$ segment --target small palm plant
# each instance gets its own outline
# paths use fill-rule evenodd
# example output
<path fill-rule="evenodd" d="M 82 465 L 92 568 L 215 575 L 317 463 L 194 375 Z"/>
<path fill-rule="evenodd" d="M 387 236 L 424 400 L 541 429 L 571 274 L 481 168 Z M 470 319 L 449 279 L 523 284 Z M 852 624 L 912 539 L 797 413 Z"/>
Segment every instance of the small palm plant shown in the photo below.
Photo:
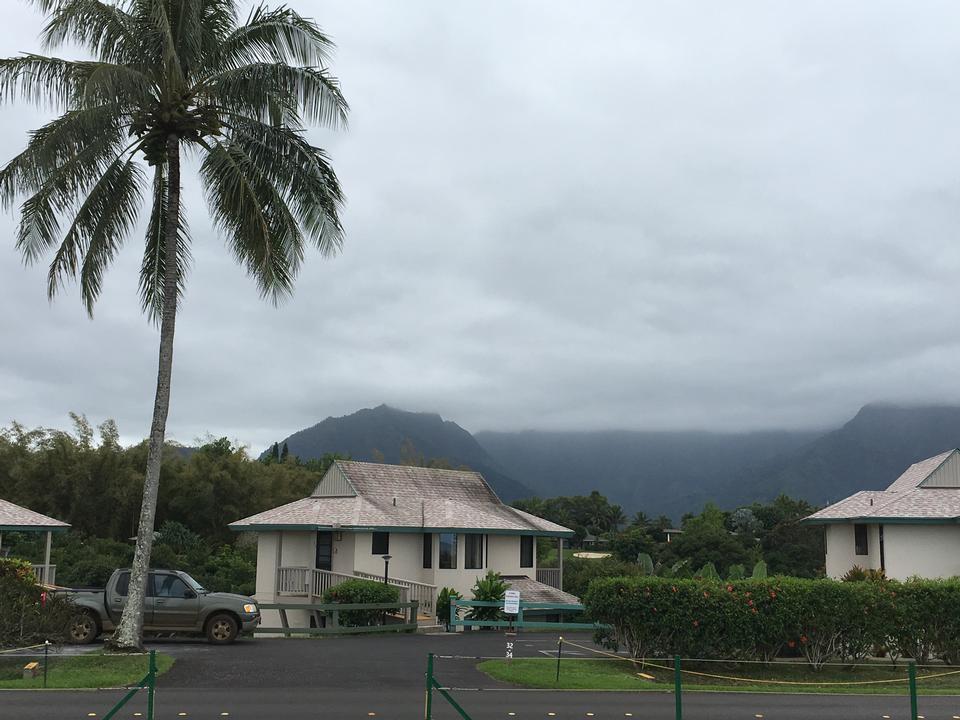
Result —
<path fill-rule="evenodd" d="M 482 578 L 478 578 L 473 588 L 473 601 L 502 602 L 508 587 L 507 583 L 501 578 L 500 574 L 491 570 Z M 504 617 L 501 606 L 495 607 L 476 607 L 471 609 L 470 618 L 478 620 L 497 620 Z"/>
<path fill-rule="evenodd" d="M 169 404 L 175 321 L 192 253 L 181 190 L 181 160 L 184 153 L 195 158 L 212 222 L 222 231 L 230 251 L 254 279 L 262 295 L 277 301 L 289 294 L 309 243 L 327 256 L 340 248 L 342 189 L 325 153 L 306 140 L 305 125 L 344 126 L 348 109 L 335 79 L 326 68 L 333 45 L 316 24 L 287 7 L 255 6 L 244 23 L 239 21 L 237 0 L 31 0 L 49 18 L 42 35 L 47 47 L 85 47 L 90 58 L 78 60 L 31 54 L 0 60 L 0 100 L 30 100 L 63 113 L 32 133 L 26 149 L 0 170 L 0 199 L 8 206 L 23 196 L 16 243 L 26 261 L 35 261 L 51 252 L 47 291 L 52 298 L 67 280 L 78 279 L 81 298 L 91 315 L 106 271 L 135 228 L 144 199 L 149 204 L 140 273 L 141 307 L 160 327 L 159 366 L 140 519 L 127 603 L 113 641 L 117 648 L 139 648 L 146 575 L 150 559 L 161 459 Z"/>

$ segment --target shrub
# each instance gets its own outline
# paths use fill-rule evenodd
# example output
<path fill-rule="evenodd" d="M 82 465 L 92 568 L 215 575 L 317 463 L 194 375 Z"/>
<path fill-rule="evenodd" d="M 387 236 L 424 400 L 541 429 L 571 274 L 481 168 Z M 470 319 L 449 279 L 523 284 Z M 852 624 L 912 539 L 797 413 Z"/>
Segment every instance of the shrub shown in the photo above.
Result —
<path fill-rule="evenodd" d="M 74 609 L 65 598 L 47 594 L 37 583 L 30 564 L 21 560 L 0 558 L 0 647 L 14 647 L 38 643 L 48 640 L 55 643 L 63 642 Z"/>
<path fill-rule="evenodd" d="M 453 588 L 443 587 L 438 594 L 437 603 L 437 616 L 439 621 L 445 625 L 449 624 L 451 602 L 453 598 L 461 599 L 462 595 Z"/>
<path fill-rule="evenodd" d="M 399 602 L 399 591 L 396 587 L 375 581 L 363 579 L 348 580 L 325 591 L 323 595 L 323 603 L 359 604 L 366 603 L 374 604 Z M 384 610 L 346 610 L 339 613 L 339 620 L 341 625 L 350 626 L 368 626 L 378 624 L 384 615 Z"/>
<path fill-rule="evenodd" d="M 498 573 L 491 570 L 482 578 L 478 578 L 473 588 L 473 600 L 479 601 L 496 602 L 502 601 L 508 586 Z M 498 607 L 476 607 L 471 609 L 469 618 L 479 620 L 497 620 L 503 617 L 502 609 Z"/>
<path fill-rule="evenodd" d="M 883 570 L 871 569 L 865 569 L 855 564 L 851 569 L 847 571 L 841 579 L 846 582 L 862 582 L 866 581 L 877 582 L 882 582 L 886 580 L 885 572 Z"/>
<path fill-rule="evenodd" d="M 564 590 L 578 597 L 583 597 L 592 581 L 598 578 L 637 576 L 641 573 L 641 569 L 638 565 L 621 561 L 611 557 L 600 559 L 573 558 L 564 562 Z"/>

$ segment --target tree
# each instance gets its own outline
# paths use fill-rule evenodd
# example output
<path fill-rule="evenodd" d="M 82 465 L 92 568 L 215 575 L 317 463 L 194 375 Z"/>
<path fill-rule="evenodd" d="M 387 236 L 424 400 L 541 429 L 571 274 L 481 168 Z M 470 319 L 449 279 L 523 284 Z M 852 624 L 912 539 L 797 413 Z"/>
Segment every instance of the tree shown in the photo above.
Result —
<path fill-rule="evenodd" d="M 77 61 L 32 54 L 0 60 L 0 98 L 7 101 L 20 98 L 56 108 L 64 113 L 32 134 L 26 149 L 0 170 L 0 197 L 8 206 L 24 195 L 16 245 L 28 263 L 53 250 L 47 278 L 51 299 L 68 279 L 79 278 L 81 298 L 91 316 L 107 268 L 135 226 L 147 178 L 143 162 L 153 170 L 148 224 L 140 276 L 141 307 L 160 327 L 158 375 L 128 602 L 112 641 L 115 648 L 139 648 L 147 569 L 149 565 L 170 391 L 176 313 L 190 261 L 190 240 L 181 197 L 181 153 L 188 149 L 201 158 L 199 173 L 214 224 L 227 235 L 233 254 L 255 280 L 262 295 L 277 302 L 291 292 L 308 241 L 328 255 L 340 247 L 342 190 L 325 153 L 305 139 L 305 124 L 344 126 L 348 109 L 336 81 L 325 68 L 333 45 L 315 24 L 288 8 L 255 7 L 244 24 L 238 24 L 237 0 L 33 0 L 50 17 L 42 35 L 48 46 L 86 47 L 93 59 Z"/>

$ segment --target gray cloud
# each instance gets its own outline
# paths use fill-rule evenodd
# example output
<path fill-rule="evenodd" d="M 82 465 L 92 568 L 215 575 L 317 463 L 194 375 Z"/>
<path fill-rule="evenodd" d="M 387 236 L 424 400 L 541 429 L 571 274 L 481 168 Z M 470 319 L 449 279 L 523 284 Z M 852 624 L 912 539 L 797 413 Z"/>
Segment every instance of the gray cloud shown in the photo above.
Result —
<path fill-rule="evenodd" d="M 823 426 L 839 422 L 867 400 L 958 401 L 957 285 L 960 217 L 960 100 L 951 88 L 960 57 L 960 9 L 954 4 L 748 2 L 720 7 L 709 2 L 489 3 L 480 10 L 451 2 L 298 2 L 296 6 L 319 19 L 341 46 L 334 68 L 354 109 L 348 134 L 312 133 L 330 151 L 349 195 L 346 251 L 332 262 L 310 257 L 293 299 L 277 309 L 263 302 L 209 225 L 195 180 L 186 184 L 197 259 L 178 329 L 170 434 L 186 442 L 208 431 L 238 438 L 257 447 L 321 418 L 384 402 L 410 409 L 437 410 L 471 428 L 738 428 Z M 137 242 L 119 258 L 93 322 L 86 320 L 75 292 L 47 304 L 42 266 L 24 269 L 12 248 L 12 218 L 0 223 L 0 334 L 0 414 L 32 424 L 61 425 L 68 409 L 118 420 L 125 437 L 139 437 L 149 428 L 157 337 L 136 306 Z M 41 21 L 27 8 L 7 9 L 0 53 L 30 50 Z M 0 156 L 11 157 L 44 114 L 18 106 L 0 115 Z"/>

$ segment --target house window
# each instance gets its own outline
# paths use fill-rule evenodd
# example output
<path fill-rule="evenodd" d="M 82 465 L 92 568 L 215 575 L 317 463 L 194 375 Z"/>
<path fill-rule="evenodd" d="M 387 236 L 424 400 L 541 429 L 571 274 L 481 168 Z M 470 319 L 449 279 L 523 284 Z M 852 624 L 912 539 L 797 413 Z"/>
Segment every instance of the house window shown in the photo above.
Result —
<path fill-rule="evenodd" d="M 372 555 L 384 555 L 389 554 L 389 532 L 372 532 Z"/>
<path fill-rule="evenodd" d="M 868 525 L 859 524 L 854 526 L 855 534 L 855 551 L 856 555 L 868 555 Z"/>
<path fill-rule="evenodd" d="M 520 567 L 525 568 L 533 568 L 534 548 L 534 536 L 521 536 L 520 541 Z"/>
<path fill-rule="evenodd" d="M 439 533 L 439 569 L 457 569 L 457 535 L 454 533 Z"/>
<path fill-rule="evenodd" d="M 423 568 L 428 569 L 432 568 L 432 533 L 423 533 Z"/>
<path fill-rule="evenodd" d="M 484 535 L 480 534 L 465 534 L 465 569 L 481 569 L 483 566 L 483 543 Z"/>

